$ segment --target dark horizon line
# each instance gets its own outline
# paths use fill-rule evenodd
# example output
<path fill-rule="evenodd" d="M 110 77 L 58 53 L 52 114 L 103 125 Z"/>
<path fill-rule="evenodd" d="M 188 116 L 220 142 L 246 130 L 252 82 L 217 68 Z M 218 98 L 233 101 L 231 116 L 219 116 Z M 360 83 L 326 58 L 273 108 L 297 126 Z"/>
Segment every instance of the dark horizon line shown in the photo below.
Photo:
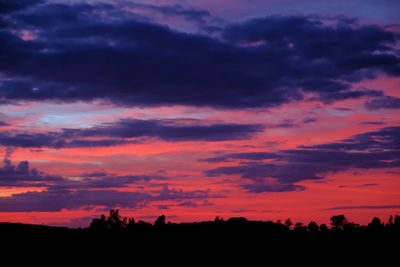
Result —
<path fill-rule="evenodd" d="M 119 219 L 121 223 L 124 221 L 128 224 L 128 220 L 133 220 L 134 224 L 140 223 L 149 225 L 153 226 L 153 227 L 157 225 L 157 221 L 161 219 L 164 220 L 164 225 L 165 224 L 174 225 L 192 225 L 206 223 L 234 223 L 238 224 L 249 223 L 272 223 L 274 224 L 288 226 L 289 229 L 295 229 L 297 224 L 299 225 L 296 227 L 307 227 L 307 223 L 304 223 L 300 221 L 294 221 L 292 222 L 290 217 L 285 220 L 279 219 L 275 221 L 271 220 L 250 220 L 242 216 L 238 216 L 230 217 L 226 220 L 221 216 L 216 216 L 214 220 L 207 220 L 188 222 L 177 222 L 165 221 L 165 219 L 169 217 L 163 215 L 159 216 L 154 216 L 155 220 L 153 223 L 140 219 L 135 223 L 134 217 L 124 217 L 118 215 L 118 209 L 116 209 L 118 221 Z M 374 222 L 377 218 L 383 227 L 392 224 L 390 220 L 400 220 L 400 215 L 396 214 L 390 215 L 390 216 L 386 223 L 380 218 L 376 216 L 372 216 L 371 222 L 367 224 L 362 225 L 355 222 L 348 221 L 343 214 L 337 215 L 332 215 L 330 219 L 333 222 L 332 218 L 342 216 L 343 220 L 343 224 L 355 225 L 358 227 L 366 227 L 370 224 Z M 54 228 L 65 229 L 90 229 L 92 222 L 100 219 L 94 218 L 89 222 L 89 226 L 85 227 L 72 227 L 56 225 L 48 224 L 25 223 L 21 222 L 0 221 L 0 225 L 8 224 L 15 225 L 19 225 L 34 226 Z M 319 227 L 323 225 L 330 229 L 334 229 L 335 227 L 332 222 L 328 227 L 325 223 L 318 224 L 313 220 L 309 220 L 308 226 L 310 223 L 315 224 Z M 108 222 L 112 216 L 111 214 L 115 211 L 111 209 Z M 291 221 L 291 225 L 289 227 L 287 224 L 288 219 Z M 104 216 L 106 218 L 103 213 L 100 217 Z"/>

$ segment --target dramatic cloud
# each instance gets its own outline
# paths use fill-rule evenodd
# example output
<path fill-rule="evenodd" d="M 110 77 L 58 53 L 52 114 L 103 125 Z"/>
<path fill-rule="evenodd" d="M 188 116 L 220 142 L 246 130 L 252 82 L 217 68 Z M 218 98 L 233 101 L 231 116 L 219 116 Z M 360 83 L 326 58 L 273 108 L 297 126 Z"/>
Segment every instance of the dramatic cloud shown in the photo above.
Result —
<path fill-rule="evenodd" d="M 351 98 L 384 96 L 382 92 L 368 89 L 353 89 L 353 83 L 373 77 L 379 73 L 398 76 L 400 72 L 398 51 L 394 48 L 399 39 L 397 34 L 377 25 L 357 26 L 341 21 L 336 25 L 324 25 L 322 18 L 299 16 L 274 16 L 249 20 L 239 24 L 231 24 L 220 30 L 222 40 L 204 35 L 179 32 L 158 24 L 149 22 L 129 10 L 129 4 L 93 3 L 66 4 L 46 2 L 23 9 L 9 5 L 2 9 L 6 14 L 0 34 L 0 72 L 6 78 L 0 81 L 0 95 L 3 101 L 47 101 L 54 100 L 64 102 L 102 100 L 118 105 L 133 106 L 187 105 L 232 108 L 257 107 L 271 107 L 303 98 L 303 92 L 313 92 L 317 99 L 325 103 Z M 135 4 L 143 9 L 152 9 L 165 14 L 177 15 L 200 22 L 210 14 L 202 10 L 186 10 L 179 6 L 167 7 L 158 7 L 147 4 Z M 23 8 L 33 1 L 21 1 Z"/>
<path fill-rule="evenodd" d="M 305 124 L 316 122 L 320 119 L 313 117 L 307 117 L 305 118 L 304 118 L 302 122 Z"/>
<path fill-rule="evenodd" d="M 280 122 L 276 124 L 268 125 L 268 128 L 292 128 L 299 127 L 299 125 L 298 125 L 291 119 L 285 119 Z"/>
<path fill-rule="evenodd" d="M 163 189 L 149 192 L 120 191 L 112 188 L 126 188 L 130 185 L 143 182 L 147 182 L 157 180 L 169 180 L 168 177 L 156 175 L 155 176 L 143 175 L 117 175 L 104 172 L 85 173 L 78 177 L 67 177 L 47 175 L 34 169 L 30 169 L 27 161 L 22 161 L 15 168 L 6 157 L 4 167 L 0 169 L 0 186 L 41 187 L 45 187 L 45 191 L 32 191 L 15 194 L 5 197 L 0 197 L 0 212 L 25 212 L 40 211 L 53 212 L 68 209 L 89 208 L 97 206 L 103 206 L 110 209 L 115 207 L 128 208 L 139 208 L 153 201 L 178 201 L 203 200 L 216 197 L 220 198 L 224 196 L 211 195 L 209 190 L 204 191 L 202 190 L 186 191 L 173 189 L 169 189 L 167 185 L 163 185 Z"/>
<path fill-rule="evenodd" d="M 326 210 L 336 210 L 353 209 L 396 209 L 400 208 L 400 205 L 365 205 L 363 206 L 341 206 L 329 208 Z"/>
<path fill-rule="evenodd" d="M 350 151 L 363 151 L 366 157 L 370 156 L 379 155 L 379 153 L 386 153 L 395 156 L 400 150 L 400 129 L 399 125 L 394 127 L 390 127 L 382 128 L 378 131 L 368 132 L 356 135 L 350 138 L 346 139 L 341 142 L 324 144 L 311 146 L 299 146 L 302 148 L 313 149 L 317 149 L 317 151 L 324 151 L 322 150 L 343 152 Z"/>
<path fill-rule="evenodd" d="M 141 141 L 134 138 L 144 137 L 157 138 L 169 142 L 192 141 L 219 141 L 248 139 L 257 133 L 263 131 L 264 126 L 260 124 L 211 123 L 211 122 L 192 119 L 188 120 L 182 119 L 148 120 L 126 119 L 115 122 L 84 129 L 64 129 L 59 132 L 37 133 L 22 133 L 0 132 L 0 145 L 14 147 L 43 148 L 41 147 L 56 148 L 95 147 L 104 147 L 136 143 Z M 87 138 L 99 138 L 95 140 Z"/>
<path fill-rule="evenodd" d="M 251 193 L 275 192 L 277 192 L 299 191 L 305 190 L 305 187 L 300 185 L 296 185 L 289 183 L 281 183 L 261 182 L 254 182 L 256 183 L 246 184 L 242 184 L 242 188 L 246 190 Z"/>
<path fill-rule="evenodd" d="M 215 123 L 193 119 L 186 120 L 184 119 L 144 120 L 130 119 L 125 119 L 117 122 L 102 126 L 95 127 L 88 129 L 79 129 L 65 130 L 63 134 L 73 136 L 84 137 L 103 136 L 123 138 L 133 138 L 146 136 L 159 138 L 166 141 L 219 141 L 245 139 L 249 138 L 254 134 L 263 130 L 264 126 L 260 124 L 241 124 Z"/>
<path fill-rule="evenodd" d="M 56 182 L 63 182 L 64 178 L 60 176 L 54 175 L 48 175 L 35 169 L 36 168 L 30 169 L 28 161 L 21 161 L 17 166 L 13 166 L 9 158 L 10 154 L 9 150 L 3 160 L 4 166 L 0 170 L 0 186 L 9 186 L 16 187 L 14 186 L 31 187 L 45 187 L 50 184 Z"/>
<path fill-rule="evenodd" d="M 400 109 L 400 98 L 386 96 L 384 97 L 378 98 L 370 100 L 365 103 L 365 107 L 369 110 L 389 109 Z"/>
<path fill-rule="evenodd" d="M 34 211 L 49 212 L 61 211 L 63 209 L 93 208 L 97 206 L 101 206 L 109 209 L 117 207 L 124 208 L 140 208 L 151 202 L 167 201 L 200 200 L 211 198 L 219 198 L 222 196 L 213 196 L 207 191 L 195 190 L 197 191 L 186 191 L 170 189 L 165 186 L 162 190 L 156 191 L 151 194 L 147 192 L 138 192 L 111 190 L 90 190 L 80 189 L 76 190 L 51 188 L 45 191 L 37 192 L 29 192 L 14 194 L 8 197 L 0 197 L 0 212 L 30 212 Z"/>
<path fill-rule="evenodd" d="M 169 180 L 169 178 L 164 176 L 158 175 L 118 175 L 106 172 L 84 173 L 77 177 L 65 177 L 57 175 L 49 175 L 34 168 L 30 168 L 28 160 L 19 162 L 17 166 L 13 165 L 7 156 L 4 159 L 4 166 L 0 170 L 0 186 L 25 187 L 46 187 L 54 190 L 79 189 L 90 189 L 113 188 L 119 188 L 126 187 L 129 185 L 141 182 L 148 182 L 154 180 Z"/>
<path fill-rule="evenodd" d="M 399 158 L 400 152 L 400 127 L 387 127 L 374 132 L 369 132 L 357 135 L 337 143 L 333 143 L 310 146 L 301 146 L 295 150 L 282 150 L 276 153 L 260 152 L 227 154 L 213 158 L 203 159 L 203 161 L 212 162 L 230 161 L 233 159 L 241 159 L 252 160 L 236 166 L 224 166 L 204 171 L 207 176 L 232 175 L 239 175 L 243 178 L 253 180 L 252 184 L 242 184 L 243 188 L 250 192 L 256 193 L 265 192 L 276 192 L 300 190 L 305 188 L 300 186 L 294 184 L 304 180 L 318 180 L 323 179 L 326 173 L 344 171 L 353 168 L 369 169 L 374 168 L 389 168 L 400 167 L 400 162 Z M 259 161 L 266 159 L 273 159 L 273 162 L 264 163 Z M 272 182 L 266 178 L 272 178 L 276 182 Z"/>
<path fill-rule="evenodd" d="M 10 197 L 0 197 L 0 212 L 30 212 L 34 211 L 51 212 L 61 211 L 63 209 L 74 209 L 91 206 L 104 206 L 107 208 L 119 207 L 124 208 L 137 208 L 142 206 L 152 199 L 151 195 L 147 193 L 133 192 L 123 192 L 115 190 L 54 190 L 50 189 L 42 192 L 29 192 L 11 195 Z"/>
<path fill-rule="evenodd" d="M 200 160 L 200 161 L 211 162 L 227 162 L 232 160 L 233 159 L 257 160 L 274 159 L 281 157 L 276 153 L 264 152 L 263 152 L 248 152 L 244 153 L 239 153 L 225 154 L 221 156 L 211 158 L 201 159 Z"/>

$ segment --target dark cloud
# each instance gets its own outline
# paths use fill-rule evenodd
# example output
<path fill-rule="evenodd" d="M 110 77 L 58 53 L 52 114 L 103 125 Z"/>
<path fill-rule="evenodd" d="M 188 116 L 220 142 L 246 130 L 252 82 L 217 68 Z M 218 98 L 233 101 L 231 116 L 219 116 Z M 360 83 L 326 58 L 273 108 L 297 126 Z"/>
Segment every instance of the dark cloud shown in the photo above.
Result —
<path fill-rule="evenodd" d="M 120 188 L 127 187 L 130 185 L 143 182 L 147 182 L 157 180 L 169 180 L 170 178 L 164 176 L 154 175 L 118 175 L 105 173 L 105 175 L 88 177 L 83 176 L 75 177 L 75 179 L 65 179 L 61 182 L 51 185 L 51 188 L 64 189 L 74 189 L 78 188 L 83 189 L 90 189 L 113 188 Z"/>
<path fill-rule="evenodd" d="M 149 202 L 153 198 L 149 193 L 133 192 L 126 192 L 114 190 L 57 190 L 49 189 L 49 190 L 38 192 L 29 192 L 17 194 L 14 194 L 8 197 L 0 197 L 0 212 L 30 212 L 34 211 L 47 212 L 55 212 L 60 211 L 63 209 L 76 209 L 88 206 L 104 206 L 108 208 L 118 207 L 125 208 L 137 208 L 142 206 Z"/>
<path fill-rule="evenodd" d="M 273 192 L 281 192 L 296 191 L 300 191 L 305 190 L 305 187 L 300 185 L 296 185 L 289 183 L 278 183 L 258 182 L 260 183 L 256 182 L 255 183 L 247 184 L 242 184 L 242 188 L 246 190 L 250 193 L 254 193 Z"/>
<path fill-rule="evenodd" d="M 295 120 L 289 119 L 285 119 L 280 122 L 276 124 L 272 124 L 268 125 L 268 128 L 295 128 L 300 126 L 293 121 Z"/>
<path fill-rule="evenodd" d="M 369 110 L 391 109 L 400 109 L 400 98 L 388 96 L 385 96 L 383 97 L 370 100 L 365 103 L 365 107 Z"/>
<path fill-rule="evenodd" d="M 182 207 L 193 208 L 208 206 L 212 206 L 214 204 L 206 200 L 202 201 L 204 202 L 198 203 L 197 203 L 193 201 L 189 200 L 178 204 L 176 206 Z"/>
<path fill-rule="evenodd" d="M 44 2 L 46 0 L 11 0 L 13 1 L 5 0 L 0 0 L 0 14 L 5 14 L 16 11 L 25 9 L 31 6 L 33 6 Z"/>
<path fill-rule="evenodd" d="M 377 131 L 360 134 L 348 139 L 342 140 L 341 142 L 310 146 L 299 146 L 298 149 L 288 150 L 282 150 L 275 153 L 254 152 L 248 153 L 228 154 L 203 160 L 209 162 L 215 162 L 230 161 L 234 159 L 251 159 L 254 161 L 242 163 L 235 166 L 224 166 L 204 171 L 207 176 L 234 175 L 238 175 L 242 178 L 252 180 L 251 184 L 245 183 L 241 185 L 247 191 L 256 193 L 265 192 L 278 192 L 285 191 L 304 190 L 304 187 L 294 184 L 304 180 L 319 180 L 323 179 L 325 174 L 348 170 L 354 168 L 366 169 L 381 168 L 394 168 L 400 166 L 400 162 L 399 158 L 400 152 L 400 127 L 387 127 Z M 274 159 L 274 162 L 258 162 L 263 159 Z M 272 178 L 276 182 L 271 182 L 266 178 Z"/>
<path fill-rule="evenodd" d="M 12 165 L 10 159 L 6 156 L 4 159 L 4 166 L 0 170 L 0 186 L 7 186 L 13 187 L 17 186 L 26 187 L 45 187 L 50 184 L 56 182 L 63 182 L 64 178 L 60 176 L 56 175 L 48 175 L 33 168 L 29 168 L 29 161 L 22 161 L 16 166 Z"/>
<path fill-rule="evenodd" d="M 333 109 L 336 109 L 334 110 L 343 111 L 352 111 L 352 109 L 350 108 L 338 107 Z"/>
<path fill-rule="evenodd" d="M 206 19 L 211 16 L 210 15 L 209 11 L 202 9 L 185 8 L 178 4 L 172 5 L 166 5 L 164 6 L 148 4 L 129 2 L 125 2 L 122 6 L 128 6 L 133 8 L 145 10 L 153 12 L 158 12 L 165 16 L 178 17 L 182 17 L 189 21 L 192 21 L 200 24 L 204 24 Z"/>
<path fill-rule="evenodd" d="M 164 201 L 167 200 L 174 200 L 179 201 L 195 199 L 204 199 L 208 198 L 215 197 L 221 198 L 223 196 L 211 196 L 210 194 L 210 190 L 202 190 L 186 191 L 186 192 L 182 190 L 169 189 L 168 186 L 164 186 L 162 190 L 158 191 L 154 191 L 153 193 L 157 193 L 157 194 L 154 198 L 154 200 Z"/>
<path fill-rule="evenodd" d="M 223 40 L 200 34 L 188 34 L 172 30 L 168 27 L 142 20 L 124 10 L 124 4 L 102 4 L 98 3 L 62 4 L 44 3 L 25 10 L 9 9 L 4 21 L 5 25 L 0 33 L 0 72 L 10 79 L 1 81 L 0 92 L 3 101 L 57 101 L 64 102 L 100 100 L 128 106 L 192 105 L 224 108 L 271 107 L 303 98 L 302 91 L 315 93 L 318 99 L 326 103 L 351 98 L 379 96 L 382 92 L 365 89 L 353 90 L 352 84 L 361 80 L 374 77 L 378 73 L 400 75 L 398 51 L 393 48 L 398 39 L 396 34 L 376 25 L 354 27 L 342 22 L 332 26 L 326 25 L 316 18 L 300 16 L 280 16 L 249 20 L 242 23 L 229 25 L 221 31 Z M 185 10 L 179 6 L 164 7 L 141 4 L 146 8 L 199 21 L 210 15 L 204 10 Z M 25 41 L 18 37 L 22 30 L 29 31 L 37 37 L 33 40 Z"/>
<path fill-rule="evenodd" d="M 367 121 L 365 122 L 361 122 L 362 125 L 382 125 L 386 123 L 379 121 Z"/>
<path fill-rule="evenodd" d="M 230 161 L 234 159 L 257 160 L 274 159 L 276 159 L 280 157 L 277 153 L 265 152 L 247 152 L 243 153 L 239 153 L 225 154 L 221 156 L 215 157 L 210 158 L 200 159 L 200 161 L 209 162 L 226 162 Z"/>
<path fill-rule="evenodd" d="M 367 187 L 379 185 L 378 183 L 368 183 L 366 184 L 361 184 L 356 187 Z"/>
<path fill-rule="evenodd" d="M 100 147 L 113 146 L 132 143 L 135 143 L 135 141 L 131 141 L 120 139 L 115 138 L 111 139 L 94 140 L 74 139 L 67 138 L 62 132 L 58 133 L 57 132 L 43 133 L 20 133 L 14 134 L 10 132 L 2 132 L 0 135 L 0 145 L 13 147 L 36 148 L 48 147 L 49 148 L 65 148 L 88 147 Z"/>
<path fill-rule="evenodd" d="M 264 126 L 259 124 L 214 123 L 206 121 L 191 119 L 190 120 L 180 119 L 149 120 L 129 119 L 124 119 L 116 122 L 101 125 L 82 129 L 64 129 L 59 132 L 37 133 L 22 133 L 0 132 L 0 145 L 11 147 L 23 147 L 40 148 L 44 147 L 55 148 L 96 147 L 106 147 L 141 142 L 136 138 L 157 138 L 169 142 L 192 141 L 215 141 L 238 140 L 251 138 L 256 133 L 263 131 Z M 94 138 L 94 137 L 99 139 L 93 140 L 87 138 Z"/>
<path fill-rule="evenodd" d="M 153 201 L 176 201 L 178 202 L 196 200 L 205 200 L 209 198 L 222 197 L 224 196 L 211 195 L 209 190 L 202 190 L 186 191 L 168 188 L 168 184 L 157 184 L 152 186 L 162 186 L 162 190 L 155 190 L 148 192 L 118 191 L 117 188 L 127 188 L 131 185 L 138 184 L 145 185 L 153 181 L 161 181 L 170 180 L 170 178 L 162 175 L 118 175 L 102 171 L 87 173 L 73 177 L 65 177 L 57 175 L 49 175 L 29 167 L 28 161 L 22 161 L 15 167 L 11 162 L 10 157 L 13 152 L 13 149 L 8 149 L 4 158 L 4 165 L 0 170 L 0 186 L 21 187 L 41 187 L 46 188 L 42 191 L 32 191 L 14 194 L 4 197 L 0 197 L 0 212 L 19 212 L 44 211 L 49 212 L 60 211 L 63 209 L 74 209 L 83 208 L 90 209 L 97 206 L 102 206 L 108 209 L 116 207 L 127 208 L 139 208 Z"/>
<path fill-rule="evenodd" d="M 66 189 L 49 188 L 48 190 L 37 192 L 29 192 L 14 194 L 8 197 L 0 197 L 0 212 L 30 212 L 34 211 L 49 212 L 56 212 L 65 209 L 71 210 L 80 208 L 102 206 L 107 209 L 111 209 L 116 207 L 123 208 L 140 208 L 151 202 L 157 201 L 178 201 L 194 199 L 202 199 L 218 197 L 210 195 L 208 191 L 185 191 L 165 188 L 152 194 L 145 192 L 141 192 L 121 191 L 108 189 L 92 190 L 80 189 L 76 190 Z"/>
<path fill-rule="evenodd" d="M 82 129 L 66 130 L 63 134 L 74 136 L 84 137 L 89 136 L 103 136 L 123 138 L 135 138 L 144 136 L 151 137 L 155 137 L 167 141 L 218 141 L 244 139 L 250 138 L 254 134 L 263 130 L 264 126 L 260 124 L 240 124 L 218 123 L 203 124 L 208 122 L 194 119 L 188 120 L 180 119 L 148 120 L 124 119 L 117 122 L 87 129 Z"/>
<path fill-rule="evenodd" d="M 359 206 L 341 206 L 329 208 L 325 209 L 327 210 L 336 210 L 353 209 L 396 209 L 400 208 L 400 205 L 363 205 Z"/>
<path fill-rule="evenodd" d="M 47 188 L 43 191 L 32 191 L 14 194 L 6 197 L 0 197 L 0 212 L 30 212 L 34 211 L 51 212 L 60 211 L 64 209 L 92 208 L 98 206 L 103 206 L 107 209 L 116 207 L 127 208 L 139 208 L 153 201 L 178 201 L 203 200 L 222 196 L 211 195 L 209 190 L 202 190 L 186 191 L 173 189 L 169 189 L 167 185 L 163 185 L 162 189 L 149 192 L 143 192 L 121 191 L 113 189 L 115 188 L 127 188 L 129 185 L 157 180 L 168 180 L 168 177 L 156 175 L 152 176 L 146 175 L 120 175 L 110 174 L 106 172 L 85 173 L 78 177 L 65 177 L 53 175 L 48 175 L 35 169 L 30 169 L 27 161 L 20 162 L 16 167 L 11 164 L 8 159 L 4 159 L 4 168 L 0 168 L 0 186 L 25 187 L 42 187 Z"/>
<path fill-rule="evenodd" d="M 310 146 L 300 146 L 300 148 L 313 149 L 317 149 L 317 151 L 321 151 L 325 150 L 332 151 L 342 151 L 344 152 L 354 150 L 352 151 L 357 151 L 372 152 L 366 154 L 366 156 L 371 155 L 382 153 L 388 153 L 399 152 L 400 148 L 400 127 L 396 126 L 394 127 L 388 127 L 382 128 L 376 131 L 368 132 L 356 135 L 350 138 L 341 141 L 337 143 L 332 143 Z"/>
<path fill-rule="evenodd" d="M 365 97 L 379 97 L 383 96 L 383 92 L 381 91 L 364 89 L 366 90 L 350 90 L 342 92 L 322 92 L 319 97 L 315 98 L 311 98 L 310 100 L 319 100 L 326 104 L 329 104 L 338 101 L 349 99 Z"/>
<path fill-rule="evenodd" d="M 0 186 L 21 187 L 43 187 L 50 188 L 54 190 L 86 189 L 119 188 L 126 187 L 129 185 L 142 182 L 147 182 L 155 180 L 168 180 L 171 178 L 161 175 L 118 175 L 106 172 L 84 173 L 76 177 L 65 177 L 58 175 L 50 175 L 39 171 L 35 168 L 30 168 L 28 160 L 19 162 L 17 166 L 13 165 L 7 155 L 4 159 L 4 166 L 0 170 Z"/>
<path fill-rule="evenodd" d="M 303 119 L 302 123 L 306 124 L 315 122 L 319 121 L 319 119 L 314 117 L 307 117 Z"/>

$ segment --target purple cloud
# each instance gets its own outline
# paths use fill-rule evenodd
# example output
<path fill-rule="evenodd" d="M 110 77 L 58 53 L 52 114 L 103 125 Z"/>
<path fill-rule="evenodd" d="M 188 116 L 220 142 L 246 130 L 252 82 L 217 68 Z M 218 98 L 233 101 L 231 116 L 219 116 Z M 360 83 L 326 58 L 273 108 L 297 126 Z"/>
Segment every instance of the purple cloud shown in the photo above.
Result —
<path fill-rule="evenodd" d="M 31 212 L 35 211 L 46 212 L 56 212 L 65 209 L 72 210 L 82 208 L 90 209 L 100 205 L 106 209 L 111 209 L 116 207 L 123 208 L 133 208 L 138 209 L 152 202 L 167 201 L 177 201 L 204 200 L 211 198 L 220 198 L 224 196 L 211 195 L 208 190 L 204 191 L 201 190 L 189 191 L 170 189 L 166 186 L 161 190 L 150 192 L 143 192 L 121 191 L 109 189 L 98 189 L 94 190 L 84 189 L 61 189 L 56 186 L 50 186 L 47 190 L 38 192 L 28 192 L 15 194 L 5 197 L 0 197 L 0 212 Z"/>
<path fill-rule="evenodd" d="M 369 110 L 374 110 L 387 109 L 400 109 L 400 98 L 388 96 L 385 96 L 383 97 L 370 100 L 365 103 L 365 107 Z"/>
<path fill-rule="evenodd" d="M 400 208 L 400 205 L 361 205 L 359 206 L 341 206 L 329 208 L 326 210 L 336 210 L 353 209 L 396 209 Z"/>
<path fill-rule="evenodd" d="M 55 148 L 98 147 L 105 147 L 136 143 L 140 142 L 139 138 L 157 138 L 169 142 L 192 141 L 203 141 L 208 142 L 232 140 L 239 140 L 251 138 L 255 134 L 264 130 L 264 125 L 258 124 L 213 123 L 206 121 L 191 119 L 189 125 L 185 119 L 153 120 L 123 119 L 118 121 L 83 129 L 63 129 L 58 132 L 36 133 L 24 133 L 0 132 L 0 145 L 14 147 L 23 147 L 40 148 L 44 147 Z M 103 138 L 98 140 L 88 140 L 89 137 L 98 137 Z"/>
<path fill-rule="evenodd" d="M 295 150 L 282 150 L 276 153 L 260 152 L 229 154 L 203 160 L 209 162 L 217 162 L 230 161 L 234 159 L 242 159 L 253 160 L 234 166 L 224 166 L 203 171 L 208 177 L 224 175 L 238 175 L 244 179 L 252 180 L 254 183 L 245 183 L 241 185 L 243 189 L 254 193 L 304 190 L 306 188 L 294 184 L 304 180 L 319 180 L 323 179 L 325 174 L 348 170 L 354 168 L 368 169 L 379 168 L 392 168 L 400 166 L 399 153 L 400 155 L 400 127 L 387 127 L 373 132 L 369 132 L 357 135 L 337 143 L 332 143 L 310 146 L 300 146 Z M 263 159 L 274 159 L 274 161 L 266 163 L 259 161 Z M 271 183 L 267 178 L 273 178 L 276 183 Z"/>
<path fill-rule="evenodd" d="M 47 188 L 43 191 L 36 191 L 13 194 L 6 197 L 0 197 L 0 212 L 22 212 L 41 211 L 51 212 L 60 211 L 63 209 L 74 209 L 83 208 L 90 209 L 96 206 L 103 206 L 107 209 L 116 207 L 127 208 L 139 208 L 153 201 L 175 201 L 179 202 L 197 200 L 205 200 L 209 198 L 220 198 L 224 196 L 212 195 L 209 190 L 201 190 L 187 191 L 172 189 L 168 188 L 168 185 L 156 185 L 164 187 L 160 190 L 154 190 L 150 192 L 143 192 L 121 191 L 113 189 L 115 188 L 125 188 L 132 184 L 143 183 L 148 183 L 151 181 L 162 181 L 169 180 L 170 178 L 158 175 L 117 175 L 104 172 L 85 173 L 73 179 L 55 175 L 48 175 L 35 169 L 30 169 L 28 161 L 22 161 L 16 166 L 12 165 L 8 157 L 8 153 L 4 161 L 4 167 L 0 169 L 0 186 L 27 187 L 42 187 Z"/>
<path fill-rule="evenodd" d="M 167 27 L 138 18 L 137 14 L 127 13 L 124 4 L 87 3 L 71 4 L 46 2 L 27 9 L 6 8 L 0 35 L 1 55 L 0 72 L 6 74 L 9 79 L 0 81 L 0 93 L 5 101 L 45 101 L 54 100 L 62 102 L 87 101 L 99 100 L 123 106 L 150 106 L 177 105 L 208 106 L 222 108 L 272 107 L 304 98 L 303 92 L 313 92 L 320 101 L 327 103 L 351 98 L 384 96 L 381 91 L 363 89 L 353 90 L 352 85 L 357 82 L 374 77 L 379 73 L 395 76 L 400 75 L 398 51 L 394 48 L 399 35 L 379 25 L 351 25 L 342 19 L 335 25 L 324 24 L 321 18 L 309 16 L 273 16 L 251 19 L 240 23 L 230 24 L 219 30 L 222 39 L 202 34 L 191 34 L 175 31 Z M 145 8 L 200 21 L 209 15 L 207 11 L 184 9 L 178 6 L 164 7 L 140 4 Z M 24 30 L 36 33 L 34 40 L 22 40 L 18 34 Z"/>

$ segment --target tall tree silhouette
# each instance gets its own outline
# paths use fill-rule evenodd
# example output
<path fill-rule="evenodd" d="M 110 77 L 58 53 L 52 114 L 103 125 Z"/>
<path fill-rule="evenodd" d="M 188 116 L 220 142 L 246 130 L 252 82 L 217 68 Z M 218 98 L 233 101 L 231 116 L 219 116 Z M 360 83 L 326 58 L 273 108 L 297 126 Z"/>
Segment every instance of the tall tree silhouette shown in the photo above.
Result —
<path fill-rule="evenodd" d="M 166 224 L 166 219 L 164 215 L 162 215 L 158 217 L 154 224 L 156 226 L 162 226 Z"/>
<path fill-rule="evenodd" d="M 331 225 L 335 227 L 333 228 L 336 230 L 342 230 L 345 223 L 347 223 L 347 220 L 345 216 L 343 215 L 335 215 L 330 218 L 331 222 Z"/>

